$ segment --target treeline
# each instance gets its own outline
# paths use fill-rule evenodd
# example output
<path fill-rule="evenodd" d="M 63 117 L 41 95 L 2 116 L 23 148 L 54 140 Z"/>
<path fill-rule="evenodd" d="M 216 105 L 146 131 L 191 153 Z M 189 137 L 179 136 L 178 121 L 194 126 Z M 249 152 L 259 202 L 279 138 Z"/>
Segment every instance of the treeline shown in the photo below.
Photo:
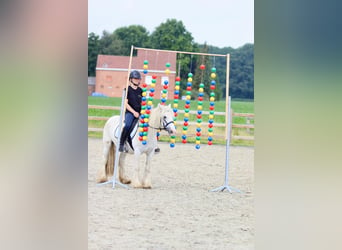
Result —
<path fill-rule="evenodd" d="M 101 37 L 93 33 L 88 34 L 88 76 L 95 76 L 96 63 L 98 54 L 130 56 L 131 45 L 148 48 L 170 50 L 219 54 L 230 54 L 229 95 L 233 98 L 254 99 L 254 44 L 247 44 L 236 49 L 229 47 L 221 48 L 205 44 L 199 44 L 195 42 L 190 32 L 188 32 L 182 22 L 175 19 L 169 19 L 164 23 L 160 24 L 151 34 L 142 25 L 134 25 L 119 28 L 111 33 L 104 31 Z M 215 66 L 217 75 L 216 82 L 216 99 L 225 98 L 226 90 L 226 57 L 213 57 L 194 55 L 179 54 L 177 60 L 180 64 L 180 71 L 176 73 L 181 75 L 181 79 L 186 79 L 189 72 L 194 73 L 193 92 L 195 96 L 200 82 L 210 82 L 209 76 L 211 68 Z M 202 64 L 206 65 L 205 74 L 198 68 Z M 186 80 L 182 83 L 181 89 L 186 90 Z M 205 95 L 209 95 L 210 89 L 207 89 Z"/>

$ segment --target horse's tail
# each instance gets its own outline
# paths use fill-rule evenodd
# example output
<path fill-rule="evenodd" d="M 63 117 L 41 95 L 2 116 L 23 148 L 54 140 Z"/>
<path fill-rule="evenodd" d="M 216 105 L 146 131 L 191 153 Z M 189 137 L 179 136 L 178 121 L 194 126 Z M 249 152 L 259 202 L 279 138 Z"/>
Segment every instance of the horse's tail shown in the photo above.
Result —
<path fill-rule="evenodd" d="M 115 144 L 111 141 L 112 142 L 107 142 L 111 144 L 110 145 L 108 151 L 107 157 L 106 160 L 104 157 L 104 162 L 105 164 L 100 167 L 97 173 L 96 180 L 97 183 L 102 183 L 108 181 L 108 177 L 109 179 L 112 175 L 113 177 L 114 170 L 115 152 L 116 154 Z"/>
<path fill-rule="evenodd" d="M 111 145 L 109 149 L 107 162 L 105 166 L 106 176 L 109 177 L 113 176 L 114 172 L 114 164 L 116 151 L 116 147 L 114 143 L 112 142 L 111 141 Z"/>

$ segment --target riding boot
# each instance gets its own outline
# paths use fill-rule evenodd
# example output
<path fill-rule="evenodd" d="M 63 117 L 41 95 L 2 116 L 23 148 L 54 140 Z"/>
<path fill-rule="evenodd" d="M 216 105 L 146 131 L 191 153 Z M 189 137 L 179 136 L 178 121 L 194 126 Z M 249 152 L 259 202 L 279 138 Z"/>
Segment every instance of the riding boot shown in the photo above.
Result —
<path fill-rule="evenodd" d="M 123 152 L 125 151 L 124 146 L 125 141 L 126 141 L 129 134 L 129 130 L 128 130 L 124 128 L 122 131 L 122 133 L 120 139 L 119 152 Z"/>

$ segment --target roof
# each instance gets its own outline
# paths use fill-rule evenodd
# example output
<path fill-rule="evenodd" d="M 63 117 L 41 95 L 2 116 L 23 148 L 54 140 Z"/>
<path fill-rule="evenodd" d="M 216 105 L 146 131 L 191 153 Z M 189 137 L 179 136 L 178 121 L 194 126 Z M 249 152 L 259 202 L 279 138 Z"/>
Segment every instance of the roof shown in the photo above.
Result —
<path fill-rule="evenodd" d="M 132 62 L 131 69 L 143 70 L 144 61 L 147 60 L 148 62 L 148 69 L 153 70 L 159 70 L 164 71 L 166 68 L 166 63 L 170 63 L 170 68 L 169 66 L 170 71 L 176 71 L 176 53 L 171 52 L 155 51 L 148 51 L 138 50 L 138 55 L 133 57 L 132 58 Z M 129 56 L 124 56 L 102 55 L 98 55 L 97 64 L 96 69 L 101 69 L 105 68 L 112 69 L 122 69 L 127 70 L 129 66 L 129 62 L 130 58 Z"/>

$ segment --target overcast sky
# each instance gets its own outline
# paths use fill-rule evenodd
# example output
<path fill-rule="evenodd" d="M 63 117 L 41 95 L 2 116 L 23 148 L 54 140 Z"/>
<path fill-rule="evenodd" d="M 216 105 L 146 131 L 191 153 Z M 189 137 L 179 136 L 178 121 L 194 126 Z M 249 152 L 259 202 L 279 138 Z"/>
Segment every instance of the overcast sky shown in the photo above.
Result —
<path fill-rule="evenodd" d="M 195 42 L 202 44 L 205 42 L 210 45 L 221 47 L 231 47 L 236 48 L 242 46 L 247 43 L 254 43 L 254 0 L 153 0 L 88 0 L 88 33 L 93 32 L 101 37 L 103 30 L 111 32 L 120 27 L 126 27 L 130 25 L 141 25 L 146 28 L 150 34 L 162 23 L 169 19 L 175 18 L 179 21 L 182 21 L 187 31 L 191 33 Z"/>

